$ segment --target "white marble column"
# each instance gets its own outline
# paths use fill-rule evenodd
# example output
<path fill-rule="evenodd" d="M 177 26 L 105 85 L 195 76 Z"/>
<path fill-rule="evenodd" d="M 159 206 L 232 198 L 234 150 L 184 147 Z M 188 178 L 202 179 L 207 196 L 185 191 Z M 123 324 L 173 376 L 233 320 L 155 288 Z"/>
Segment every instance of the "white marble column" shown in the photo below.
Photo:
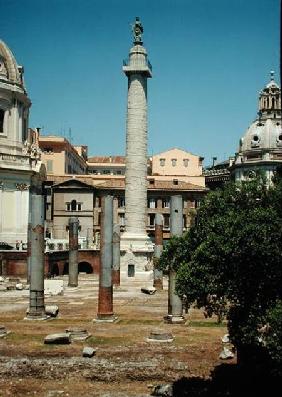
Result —
<path fill-rule="evenodd" d="M 146 233 L 147 213 L 147 78 L 152 77 L 151 70 L 151 66 L 147 60 L 147 54 L 145 49 L 142 45 L 142 41 L 135 38 L 134 46 L 130 49 L 129 59 L 124 65 L 123 70 L 128 78 L 128 92 L 127 113 L 126 136 L 126 162 L 125 185 L 125 231 L 121 237 L 121 285 L 125 283 L 135 284 L 149 282 L 153 283 L 153 274 L 151 260 L 153 249 L 153 245 Z"/>

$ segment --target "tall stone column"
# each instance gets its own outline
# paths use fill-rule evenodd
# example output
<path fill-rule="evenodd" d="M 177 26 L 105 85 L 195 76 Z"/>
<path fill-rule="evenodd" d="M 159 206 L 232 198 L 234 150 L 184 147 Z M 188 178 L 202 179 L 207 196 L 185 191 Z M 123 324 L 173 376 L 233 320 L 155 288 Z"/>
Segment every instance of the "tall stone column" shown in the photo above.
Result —
<path fill-rule="evenodd" d="M 128 61 L 124 63 L 123 70 L 128 79 L 127 125 L 126 126 L 126 162 L 125 185 L 125 232 L 121 238 L 121 284 L 128 284 L 133 285 L 137 283 L 152 282 L 153 278 L 152 265 L 151 263 L 152 259 L 153 245 L 146 233 L 147 211 L 147 79 L 152 77 L 151 66 L 147 59 L 147 53 L 142 44 L 141 34 L 144 30 L 138 18 L 137 17 L 133 28 L 134 38 L 134 46 L 131 48 Z"/>
<path fill-rule="evenodd" d="M 184 323 L 183 310 L 183 306 L 182 301 L 176 293 L 175 291 L 176 277 L 176 273 L 173 269 L 169 269 L 169 277 L 168 300 L 168 314 L 165 318 L 165 321 L 169 323 Z M 170 207 L 170 232 L 172 237 L 175 236 L 181 237 L 183 233 L 183 201 L 181 195 L 175 195 L 171 196 Z"/>
<path fill-rule="evenodd" d="M 160 259 L 163 249 L 163 217 L 161 214 L 157 213 L 155 217 L 155 240 L 154 253 L 154 257 L 157 261 Z M 154 265 L 154 287 L 157 289 L 163 289 L 163 273 L 160 269 L 159 271 Z"/>
<path fill-rule="evenodd" d="M 28 236 L 29 237 L 28 246 L 30 273 L 30 292 L 29 307 L 27 319 L 38 320 L 46 319 L 44 299 L 44 206 L 43 197 L 39 191 L 32 191 L 30 200 L 31 206 L 31 213 Z"/>
<path fill-rule="evenodd" d="M 111 195 L 107 195 L 102 198 L 101 229 L 101 246 L 100 250 L 101 258 L 101 262 L 99 280 L 99 287 L 98 306 L 97 321 L 113 322 L 116 318 L 113 312 L 113 297 L 112 274 L 113 252 L 113 198 Z"/>
<path fill-rule="evenodd" d="M 78 285 L 78 226 L 79 222 L 77 217 L 70 217 L 69 222 L 69 279 L 68 286 L 73 287 L 77 287 Z"/>

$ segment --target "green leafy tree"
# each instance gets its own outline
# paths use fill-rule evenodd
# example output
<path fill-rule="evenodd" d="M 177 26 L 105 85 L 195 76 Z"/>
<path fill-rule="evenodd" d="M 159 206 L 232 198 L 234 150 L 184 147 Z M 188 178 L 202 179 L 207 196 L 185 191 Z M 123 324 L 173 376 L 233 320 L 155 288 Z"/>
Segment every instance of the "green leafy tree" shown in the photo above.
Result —
<path fill-rule="evenodd" d="M 171 241 L 165 249 L 159 264 L 164 268 L 171 266 L 177 271 L 177 291 L 180 296 L 184 297 L 188 305 L 197 304 L 195 306 L 204 308 L 207 315 L 228 313 L 227 317 L 230 336 L 237 349 L 239 359 L 246 361 L 246 357 L 257 357 L 260 352 L 264 354 L 269 348 L 274 349 L 275 343 L 269 344 L 274 340 L 275 328 L 279 321 L 275 322 L 269 313 L 276 313 L 276 320 L 280 312 L 274 309 L 282 298 L 282 186 L 279 172 L 273 187 L 267 188 L 265 181 L 261 176 L 250 181 L 239 184 L 230 183 L 221 190 L 209 193 L 198 211 L 195 224 L 185 236 Z M 272 319 L 273 325 L 269 327 L 268 336 L 262 337 L 261 330 L 267 323 L 267 316 Z M 281 351 L 272 352 L 278 362 L 277 356 L 281 355 Z"/>

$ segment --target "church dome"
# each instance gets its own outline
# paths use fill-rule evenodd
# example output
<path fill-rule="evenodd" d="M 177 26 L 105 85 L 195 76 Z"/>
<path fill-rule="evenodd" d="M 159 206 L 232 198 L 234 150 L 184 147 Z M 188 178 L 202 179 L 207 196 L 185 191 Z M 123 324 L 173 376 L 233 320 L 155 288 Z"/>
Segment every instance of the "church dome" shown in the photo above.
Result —
<path fill-rule="evenodd" d="M 257 119 L 250 126 L 243 137 L 240 141 L 239 153 L 249 152 L 268 151 L 276 150 L 282 148 L 282 139 L 281 116 L 281 90 L 277 83 L 274 80 L 274 72 L 271 72 L 271 80 L 260 93 L 259 98 L 259 110 Z"/>
<path fill-rule="evenodd" d="M 0 41 L 0 81 L 2 80 L 23 86 L 23 77 L 22 79 L 23 72 L 23 68 L 17 64 L 17 63 L 11 51 L 5 43 L 1 40 Z"/>
<path fill-rule="evenodd" d="M 241 138 L 239 151 L 242 152 L 251 151 L 259 149 L 262 150 L 282 148 L 282 140 L 281 119 L 268 119 L 264 121 L 257 120 L 251 124 L 243 138 Z"/>

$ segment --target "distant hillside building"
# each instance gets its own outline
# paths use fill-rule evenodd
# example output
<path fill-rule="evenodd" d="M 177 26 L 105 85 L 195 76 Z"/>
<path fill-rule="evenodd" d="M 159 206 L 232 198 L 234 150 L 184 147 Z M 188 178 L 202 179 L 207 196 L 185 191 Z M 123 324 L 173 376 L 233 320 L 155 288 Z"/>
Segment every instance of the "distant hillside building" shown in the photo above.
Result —
<path fill-rule="evenodd" d="M 42 152 L 42 162 L 46 165 L 47 174 L 62 175 L 83 174 L 87 174 L 87 146 L 74 146 L 65 138 L 60 136 L 48 135 L 39 135 L 39 142 L 40 148 Z"/>
<path fill-rule="evenodd" d="M 230 172 L 230 167 L 232 164 L 234 160 L 234 158 L 230 158 L 229 160 L 226 160 L 219 163 L 215 163 L 211 166 L 205 168 L 203 172 L 205 179 L 206 187 L 207 187 L 212 190 L 223 187 L 223 185 L 231 179 Z"/>
<path fill-rule="evenodd" d="M 178 178 L 183 181 L 189 182 L 201 186 L 205 186 L 205 182 L 203 174 L 202 165 L 203 157 L 198 156 L 184 150 L 176 148 L 173 148 L 168 150 L 152 156 L 152 175 L 156 177 L 156 179 L 161 180 L 166 180 L 170 179 L 174 177 Z"/>
<path fill-rule="evenodd" d="M 95 156 L 88 158 L 87 165 L 88 163 L 88 174 L 99 175 L 125 175 L 125 156 Z"/>

